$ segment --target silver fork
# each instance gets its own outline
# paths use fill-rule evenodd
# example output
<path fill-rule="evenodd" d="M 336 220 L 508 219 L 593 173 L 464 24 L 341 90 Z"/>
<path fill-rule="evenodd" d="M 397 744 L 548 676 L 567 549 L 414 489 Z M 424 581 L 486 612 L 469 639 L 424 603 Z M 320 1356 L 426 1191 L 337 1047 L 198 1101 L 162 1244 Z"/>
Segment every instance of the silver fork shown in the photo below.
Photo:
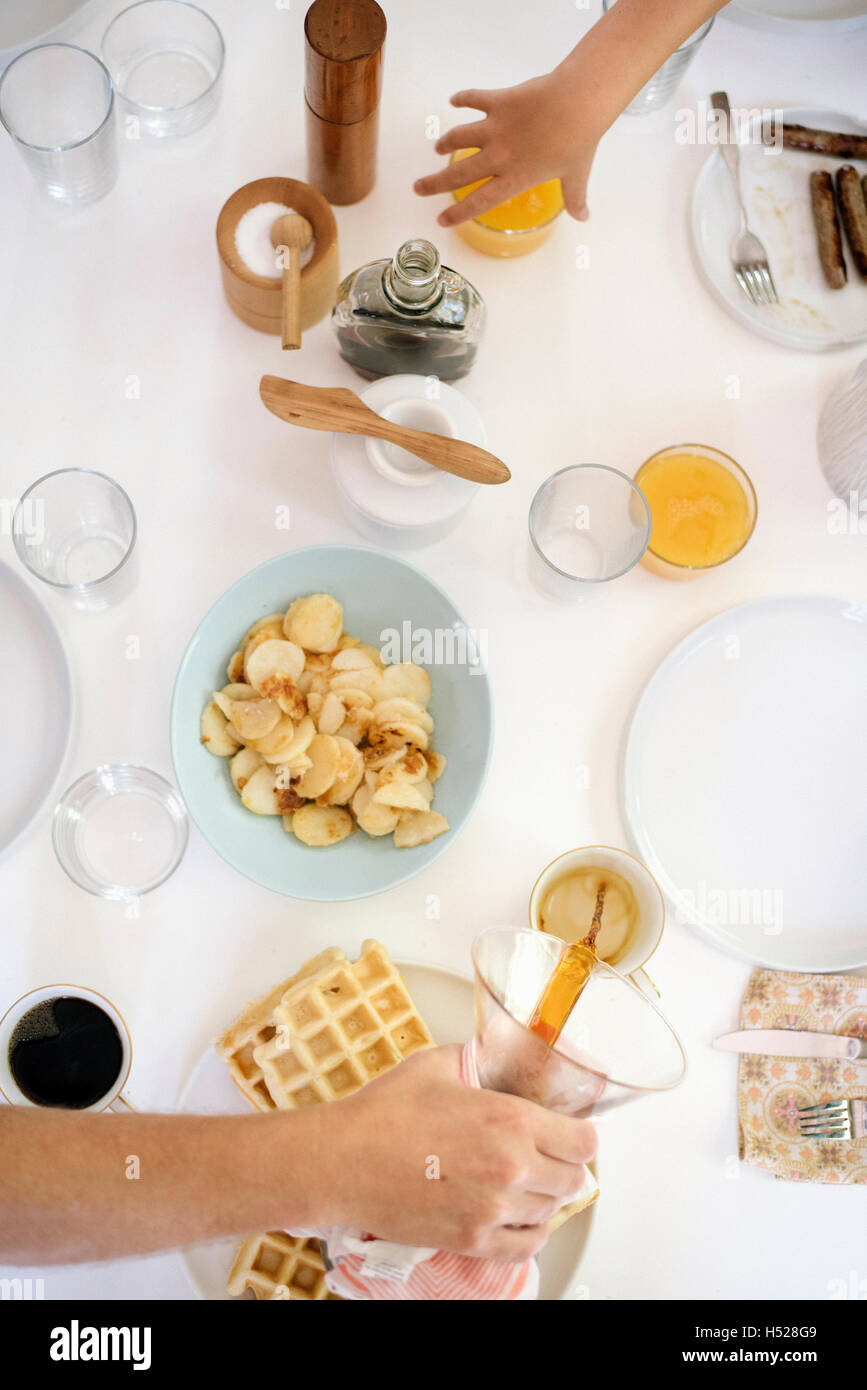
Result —
<path fill-rule="evenodd" d="M 766 251 L 761 241 L 748 229 L 746 213 L 740 188 L 738 144 L 731 139 L 731 113 L 726 92 L 716 92 L 711 95 L 711 106 L 726 117 L 725 137 L 719 147 L 733 182 L 739 206 L 740 225 L 731 245 L 730 254 L 736 279 L 747 297 L 756 305 L 767 305 L 778 302 L 778 296 L 770 270 Z"/>
<path fill-rule="evenodd" d="M 863 1138 L 867 1133 L 867 1100 L 845 1100 L 841 1099 L 811 1107 L 799 1108 L 799 1129 L 802 1136 L 842 1140 Z"/>

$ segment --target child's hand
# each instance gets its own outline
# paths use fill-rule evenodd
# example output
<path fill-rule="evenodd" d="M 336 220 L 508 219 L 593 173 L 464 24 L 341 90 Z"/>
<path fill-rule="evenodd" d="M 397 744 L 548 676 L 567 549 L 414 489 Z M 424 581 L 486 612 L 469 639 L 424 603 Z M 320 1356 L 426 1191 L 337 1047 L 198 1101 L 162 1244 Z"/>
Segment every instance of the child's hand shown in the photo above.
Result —
<path fill-rule="evenodd" d="M 442 212 L 437 219 L 440 226 L 452 226 L 473 218 L 529 188 L 555 177 L 561 180 L 566 211 L 580 221 L 588 217 L 585 191 L 598 140 L 601 133 L 564 69 L 556 69 L 551 73 L 510 88 L 491 91 L 464 90 L 451 97 L 452 106 L 474 108 L 485 113 L 485 119 L 454 127 L 435 144 L 436 153 L 445 155 L 462 148 L 477 147 L 479 152 L 415 183 L 414 191 L 421 196 L 450 192 L 483 178 L 489 181 Z"/>

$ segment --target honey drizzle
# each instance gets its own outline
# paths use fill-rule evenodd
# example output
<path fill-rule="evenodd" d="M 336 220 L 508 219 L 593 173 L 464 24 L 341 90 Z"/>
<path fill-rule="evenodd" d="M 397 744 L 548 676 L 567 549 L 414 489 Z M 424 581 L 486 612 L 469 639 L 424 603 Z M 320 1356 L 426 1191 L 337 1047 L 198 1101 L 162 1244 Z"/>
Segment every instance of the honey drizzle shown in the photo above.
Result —
<path fill-rule="evenodd" d="M 590 927 L 583 940 L 566 946 L 533 1011 L 528 1026 L 549 1048 L 555 1044 L 588 981 L 597 959 L 595 944 L 601 925 L 607 885 L 603 882 L 599 888 Z"/>

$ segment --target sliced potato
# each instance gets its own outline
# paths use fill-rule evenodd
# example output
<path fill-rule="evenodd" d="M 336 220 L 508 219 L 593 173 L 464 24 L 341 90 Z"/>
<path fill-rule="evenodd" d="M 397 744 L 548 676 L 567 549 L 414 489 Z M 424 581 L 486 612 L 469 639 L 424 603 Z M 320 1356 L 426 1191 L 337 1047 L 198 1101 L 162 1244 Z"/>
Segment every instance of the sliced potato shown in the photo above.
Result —
<path fill-rule="evenodd" d="M 359 786 L 350 801 L 350 809 L 357 819 L 364 813 L 370 804 L 372 799 L 372 789 L 366 780 L 367 773 L 365 779 Z"/>
<path fill-rule="evenodd" d="M 283 613 L 276 612 L 265 616 L 253 623 L 248 629 L 241 644 L 242 651 L 251 637 L 255 636 L 264 631 L 268 632 L 269 636 L 278 637 L 282 634 Z"/>
<path fill-rule="evenodd" d="M 432 749 L 428 749 L 424 755 L 427 763 L 428 771 L 428 777 L 431 782 L 436 782 L 445 770 L 447 763 L 446 756 Z"/>
<path fill-rule="evenodd" d="M 374 772 L 380 772 L 400 759 L 410 750 L 408 744 L 392 748 L 367 746 L 363 751 L 366 768 Z"/>
<path fill-rule="evenodd" d="M 428 745 L 428 733 L 419 725 L 405 721 L 395 721 L 387 724 L 371 724 L 368 733 L 369 744 L 373 747 L 394 749 L 408 744 L 412 744 L 425 751 Z"/>
<path fill-rule="evenodd" d="M 251 628 L 246 638 L 242 649 L 245 674 L 245 679 L 250 680 L 247 671 L 247 665 L 258 648 L 271 640 L 279 640 L 283 638 L 282 621 L 279 617 L 273 616 L 262 620 Z"/>
<path fill-rule="evenodd" d="M 293 834 L 293 814 L 282 814 L 282 823 L 284 831 L 290 834 Z"/>
<path fill-rule="evenodd" d="M 340 688 L 339 697 L 347 709 L 356 708 L 371 710 L 374 706 L 374 699 L 368 692 L 354 688 Z"/>
<path fill-rule="evenodd" d="M 366 734 L 370 721 L 369 711 L 355 708 L 348 712 L 346 719 L 338 731 L 338 735 L 358 746 Z"/>
<path fill-rule="evenodd" d="M 305 650 L 320 653 L 334 652 L 342 634 L 343 620 L 342 606 L 330 594 L 316 593 L 302 598 L 293 603 L 286 616 L 289 631 L 284 630 L 287 637 Z"/>
<path fill-rule="evenodd" d="M 412 848 L 429 842 L 449 830 L 449 823 L 440 813 L 429 810 L 424 811 L 412 810 L 402 814 L 398 825 L 394 833 L 394 843 L 397 848 Z"/>
<path fill-rule="evenodd" d="M 433 732 L 434 724 L 432 717 L 419 705 L 413 701 L 402 697 L 393 697 L 379 701 L 374 707 L 372 713 L 373 720 L 378 723 L 389 722 L 396 720 L 407 720 L 418 724 L 429 733 Z"/>
<path fill-rule="evenodd" d="M 316 720 L 323 706 L 325 695 L 312 689 L 307 695 L 308 713 Z"/>
<path fill-rule="evenodd" d="M 381 770 L 379 777 L 379 785 L 384 785 L 390 782 L 399 781 L 410 783 L 419 783 L 428 776 L 428 766 L 425 755 L 417 748 L 409 748 L 397 759 L 392 761 Z"/>
<path fill-rule="evenodd" d="M 286 751 L 285 762 L 291 763 L 306 752 L 316 733 L 316 729 L 313 719 L 307 714 L 296 727 L 293 742 Z"/>
<path fill-rule="evenodd" d="M 345 739 L 337 737 L 337 741 L 341 748 L 340 762 L 337 774 L 332 784 L 318 799 L 319 803 L 325 805 L 343 805 L 347 804 L 361 783 L 364 772 L 363 758 L 356 747 Z"/>
<path fill-rule="evenodd" d="M 281 711 L 277 701 L 258 699 L 233 700 L 229 702 L 229 716 L 232 723 L 245 741 L 258 740 L 263 738 L 275 728 L 281 718 Z"/>
<path fill-rule="evenodd" d="M 307 713 L 307 700 L 290 677 L 282 675 L 274 674 L 264 678 L 261 684 L 261 693 L 263 697 L 275 699 L 283 712 L 297 722 L 301 721 Z"/>
<path fill-rule="evenodd" d="M 243 679 L 243 672 L 244 668 L 243 657 L 243 652 L 239 650 L 234 653 L 229 662 L 226 671 L 228 679 L 230 683 L 240 683 Z"/>
<path fill-rule="evenodd" d="M 306 754 L 301 754 L 294 758 L 292 762 L 285 765 L 290 771 L 293 780 L 298 779 L 313 766 L 312 759 Z"/>
<path fill-rule="evenodd" d="M 277 804 L 281 814 L 292 814 L 306 803 L 303 798 L 299 796 L 293 784 L 283 787 L 275 784 L 275 793 Z"/>
<path fill-rule="evenodd" d="M 292 827 L 293 832 L 298 839 L 309 846 L 316 847 L 323 847 L 335 844 L 346 838 L 354 832 L 355 826 L 351 815 L 342 807 L 307 804 L 294 811 Z"/>
<path fill-rule="evenodd" d="M 246 659 L 246 672 L 249 683 L 254 686 L 258 693 L 263 694 L 262 682 L 271 676 L 284 676 L 294 683 L 305 668 L 305 657 L 302 649 L 290 641 L 281 638 L 267 640 L 258 645 Z"/>
<path fill-rule="evenodd" d="M 258 815 L 276 815 L 281 813 L 274 784 L 274 770 L 263 764 L 247 780 L 241 792 L 241 799 L 245 808 Z"/>
<path fill-rule="evenodd" d="M 305 669 L 300 674 L 295 683 L 298 689 L 305 697 L 310 693 L 312 687 L 313 673 Z"/>
<path fill-rule="evenodd" d="M 434 789 L 432 783 L 427 779 L 423 779 L 421 782 L 414 784 L 414 787 L 425 800 L 429 807 L 434 797 Z"/>
<path fill-rule="evenodd" d="M 375 647 L 369 644 L 361 643 L 358 649 L 369 656 L 374 665 L 381 671 L 385 668 L 380 651 Z"/>
<path fill-rule="evenodd" d="M 288 760 L 287 753 L 295 738 L 296 728 L 294 721 L 287 715 L 281 714 L 274 728 L 265 735 L 259 738 L 249 740 L 249 745 L 264 756 L 282 755 L 283 760 Z"/>
<path fill-rule="evenodd" d="M 333 671 L 344 671 L 357 669 L 370 670 L 375 664 L 367 653 L 360 650 L 359 646 L 349 646 L 339 650 L 334 656 L 331 663 Z"/>
<path fill-rule="evenodd" d="M 400 697 L 409 699 L 425 708 L 431 698 L 431 680 L 426 670 L 421 666 L 411 663 L 397 663 L 386 667 L 383 673 L 383 686 L 386 697 Z"/>
<path fill-rule="evenodd" d="M 236 700 L 248 700 L 257 698 L 257 693 L 252 686 L 242 683 L 229 683 L 221 691 L 213 693 L 213 699 L 227 719 L 231 719 L 231 703 Z"/>
<path fill-rule="evenodd" d="M 337 739 L 331 735 L 317 734 L 310 742 L 306 755 L 311 760 L 311 766 L 304 774 L 298 784 L 299 795 L 312 799 L 326 792 L 336 778 L 341 758 L 341 749 Z"/>
<path fill-rule="evenodd" d="M 341 695 L 344 690 L 360 690 L 366 693 L 375 701 L 381 698 L 382 692 L 382 675 L 375 667 L 371 666 L 366 669 L 357 669 L 350 671 L 338 671 L 333 673 L 330 678 L 330 689 Z"/>
<path fill-rule="evenodd" d="M 372 837 L 379 837 L 391 834 L 399 825 L 400 812 L 390 807 L 375 803 L 371 799 L 365 806 L 358 818 L 358 825 L 367 834 Z"/>
<path fill-rule="evenodd" d="M 251 748 L 243 748 L 235 754 L 230 764 L 230 774 L 233 785 L 240 794 L 250 777 L 262 764 L 261 755 L 255 750 Z"/>
<path fill-rule="evenodd" d="M 420 811 L 427 811 L 429 803 L 416 786 L 409 783 L 397 781 L 386 784 L 375 791 L 372 798 L 374 803 L 404 810 L 409 809 Z"/>
<path fill-rule="evenodd" d="M 200 723 L 200 741 L 206 749 L 217 757 L 230 757 L 238 751 L 239 743 L 229 731 L 229 726 L 224 714 L 213 699 L 204 708 Z"/>
<path fill-rule="evenodd" d="M 326 734 L 336 734 L 346 717 L 346 709 L 340 698 L 330 691 L 325 697 L 316 721 L 319 732 Z"/>

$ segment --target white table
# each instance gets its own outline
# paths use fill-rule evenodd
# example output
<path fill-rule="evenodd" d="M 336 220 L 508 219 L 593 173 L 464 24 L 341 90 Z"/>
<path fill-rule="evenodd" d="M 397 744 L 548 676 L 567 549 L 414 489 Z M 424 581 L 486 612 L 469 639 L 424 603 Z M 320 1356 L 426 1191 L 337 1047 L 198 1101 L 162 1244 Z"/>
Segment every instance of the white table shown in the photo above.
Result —
<path fill-rule="evenodd" d="M 497 721 L 496 752 L 482 800 L 461 837 L 431 869 L 379 899 L 330 906 L 282 899 L 234 874 L 193 829 L 187 856 L 172 881 L 144 901 L 139 920 L 74 888 L 51 855 L 48 807 L 1 865 L 4 937 L 1 1001 L 53 980 L 81 981 L 111 996 L 130 1022 L 136 1053 L 129 1093 L 139 1108 L 171 1108 L 195 1061 L 235 1008 L 327 943 L 355 952 L 365 934 L 378 934 L 401 956 L 467 969 L 469 940 L 483 925 L 524 921 L 529 888 L 544 863 L 576 843 L 624 843 L 616 765 L 624 724 L 644 682 L 673 644 L 706 618 L 744 599 L 787 592 L 819 592 L 867 600 L 863 536 L 830 536 L 814 443 L 817 413 L 830 389 L 863 355 L 858 348 L 817 357 L 777 348 L 740 329 L 704 291 L 692 265 L 686 213 L 693 179 L 708 151 L 674 142 L 674 110 L 723 86 L 740 105 L 825 104 L 862 114 L 865 33 L 812 44 L 717 22 L 672 109 L 642 121 L 623 119 L 604 140 L 592 178 L 588 225 L 563 220 L 550 244 L 521 263 L 489 260 L 435 227 L 436 206 L 411 194 L 412 179 L 437 165 L 425 132 L 430 115 L 450 124 L 449 93 L 464 85 L 503 86 L 554 66 L 597 14 L 564 1 L 400 0 L 390 10 L 379 185 L 362 205 L 338 210 L 342 271 L 391 252 L 408 235 L 428 235 L 479 287 L 491 308 L 487 340 L 464 390 L 486 416 L 492 449 L 508 459 L 515 479 L 489 495 L 446 542 L 409 556 L 450 592 L 470 624 L 488 629 Z M 126 141 L 120 183 L 107 200 L 72 218 L 40 200 L 8 139 L 0 140 L 2 318 L 4 333 L 2 492 L 11 497 L 52 467 L 92 465 L 116 476 L 134 498 L 141 529 L 142 580 L 126 606 L 96 617 L 53 606 L 73 658 L 81 717 L 63 785 L 100 761 L 134 760 L 171 776 L 167 716 L 174 672 L 190 635 L 210 603 L 239 575 L 288 546 L 358 540 L 340 518 L 323 435 L 279 430 L 256 396 L 259 374 L 284 371 L 318 384 L 358 385 L 322 323 L 293 358 L 231 316 L 220 289 L 213 225 L 224 198 L 244 181 L 275 173 L 303 176 L 302 4 L 209 2 L 229 48 L 224 102 L 214 123 L 189 141 L 161 149 Z M 603 1196 L 580 1278 L 589 1298 L 827 1298 L 830 1282 L 864 1266 L 857 1193 L 785 1184 L 736 1163 L 735 1060 L 710 1051 L 711 1037 L 734 1026 L 749 970 L 672 921 L 652 966 L 666 1009 L 688 1044 L 692 1073 L 677 1093 L 624 1110 L 606 1122 L 601 1149 Z M 573 611 L 538 598 L 525 582 L 526 510 L 540 480 L 566 463 L 595 460 L 631 471 L 655 449 L 682 439 L 707 440 L 742 461 L 761 497 L 757 534 L 736 563 L 691 584 L 673 585 L 639 570 Z M 46 1297 L 187 1299 L 192 1294 L 175 1256 L 42 1272 Z M 89 11 L 75 40 L 94 48 L 118 0 Z M 275 507 L 291 505 L 291 534 L 274 528 Z M 140 659 L 126 659 L 129 635 L 140 638 Z M 590 267 L 577 270 L 577 248 L 587 246 Z M 17 563 L 4 536 L 1 557 Z"/>

